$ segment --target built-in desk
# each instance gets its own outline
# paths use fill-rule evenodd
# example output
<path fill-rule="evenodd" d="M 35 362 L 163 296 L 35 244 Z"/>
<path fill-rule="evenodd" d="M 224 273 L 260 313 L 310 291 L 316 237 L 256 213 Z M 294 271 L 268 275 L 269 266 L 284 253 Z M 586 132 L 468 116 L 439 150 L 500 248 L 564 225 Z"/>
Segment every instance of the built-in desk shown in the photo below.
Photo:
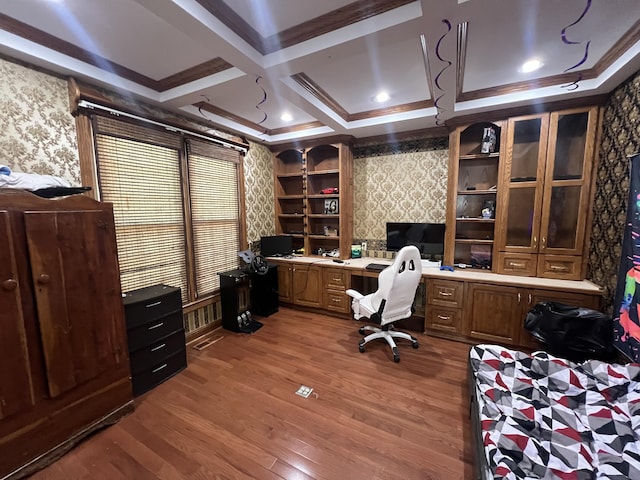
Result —
<path fill-rule="evenodd" d="M 498 274 L 474 269 L 457 269 L 452 272 L 433 267 L 423 267 L 422 275 L 424 287 L 420 288 L 416 299 L 417 313 L 424 316 L 423 331 L 431 335 L 472 343 L 489 342 L 533 348 L 539 347 L 522 325 L 528 311 L 537 303 L 543 301 L 555 301 L 599 310 L 601 306 L 603 289 L 589 281 L 572 281 Z M 350 287 L 365 294 L 376 289 L 378 272 L 366 270 L 368 263 L 392 264 L 391 260 L 376 258 L 348 259 L 338 263 L 329 258 L 317 257 L 294 257 L 288 258 L 269 258 L 270 262 L 278 263 L 280 302 L 292 307 L 316 310 L 329 314 L 346 318 L 350 316 L 350 299 L 345 292 Z"/>

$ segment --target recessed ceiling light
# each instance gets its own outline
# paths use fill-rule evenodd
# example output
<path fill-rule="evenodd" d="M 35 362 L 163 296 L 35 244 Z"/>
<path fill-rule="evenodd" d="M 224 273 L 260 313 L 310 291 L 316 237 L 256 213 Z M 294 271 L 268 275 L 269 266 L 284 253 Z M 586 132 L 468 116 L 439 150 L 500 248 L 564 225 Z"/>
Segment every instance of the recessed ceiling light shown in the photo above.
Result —
<path fill-rule="evenodd" d="M 381 103 L 383 103 L 389 100 L 390 98 L 389 94 L 387 92 L 383 91 L 379 93 L 374 97 L 374 98 L 376 102 Z"/>
<path fill-rule="evenodd" d="M 293 119 L 292 115 L 288 113 L 283 113 L 280 118 L 281 118 L 282 121 L 287 122 L 291 122 Z"/>
<path fill-rule="evenodd" d="M 523 64 L 520 70 L 522 72 L 527 73 L 532 72 L 542 67 L 543 63 L 540 60 L 536 59 L 531 59 Z"/>

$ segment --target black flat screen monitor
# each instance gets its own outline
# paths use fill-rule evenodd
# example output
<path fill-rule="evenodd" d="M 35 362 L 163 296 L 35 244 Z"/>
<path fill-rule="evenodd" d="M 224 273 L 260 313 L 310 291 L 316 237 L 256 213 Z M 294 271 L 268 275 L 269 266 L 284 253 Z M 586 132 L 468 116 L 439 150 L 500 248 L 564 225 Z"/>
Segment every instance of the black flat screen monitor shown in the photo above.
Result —
<path fill-rule="evenodd" d="M 267 257 L 291 255 L 293 251 L 292 237 L 287 235 L 280 235 L 276 236 L 269 236 L 261 237 L 260 250 L 261 255 Z"/>
<path fill-rule="evenodd" d="M 397 251 L 407 245 L 414 245 L 420 250 L 422 258 L 435 258 L 444 254 L 445 224 L 441 223 L 396 223 L 388 222 L 386 225 L 387 250 L 392 251 Z"/>

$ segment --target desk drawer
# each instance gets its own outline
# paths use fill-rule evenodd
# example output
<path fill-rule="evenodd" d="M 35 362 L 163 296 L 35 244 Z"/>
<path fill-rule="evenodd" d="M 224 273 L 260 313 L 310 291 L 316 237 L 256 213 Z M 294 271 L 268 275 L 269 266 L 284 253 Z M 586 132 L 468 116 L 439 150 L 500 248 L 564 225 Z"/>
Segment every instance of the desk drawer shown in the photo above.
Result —
<path fill-rule="evenodd" d="M 509 253 L 499 252 L 498 254 L 497 267 L 497 272 L 503 274 L 526 276 L 536 276 L 536 256 L 532 254 Z"/>
<path fill-rule="evenodd" d="M 127 328 L 131 329 L 144 324 L 158 318 L 163 317 L 182 308 L 180 289 L 172 287 L 168 287 L 161 285 L 127 293 L 124 299 L 124 305 Z"/>
<path fill-rule="evenodd" d="M 325 289 L 345 290 L 348 283 L 348 273 L 345 269 L 335 268 L 324 268 L 323 274 L 324 276 L 324 283 Z"/>
<path fill-rule="evenodd" d="M 163 317 L 157 319 L 151 322 L 128 331 L 128 343 L 130 352 L 133 352 L 141 348 L 158 342 L 165 337 L 179 330 L 183 329 L 182 309 Z"/>
<path fill-rule="evenodd" d="M 155 365 L 136 375 L 132 375 L 132 380 L 133 394 L 137 396 L 149 390 L 186 368 L 186 349 L 183 350 L 163 361 Z"/>
<path fill-rule="evenodd" d="M 186 346 L 184 330 L 180 330 L 168 336 L 153 344 L 144 347 L 133 352 L 130 357 L 131 371 L 133 375 L 143 372 L 160 363 L 164 360 L 184 350 Z"/>
<path fill-rule="evenodd" d="M 537 271 L 539 276 L 547 278 L 552 278 L 570 280 L 580 280 L 580 276 L 582 263 L 582 258 L 575 256 L 549 255 L 540 255 L 538 258 L 538 262 Z"/>
<path fill-rule="evenodd" d="M 427 306 L 426 325 L 427 329 L 437 330 L 449 333 L 462 333 L 462 317 L 460 309 L 435 306 Z"/>
<path fill-rule="evenodd" d="M 336 291 L 326 290 L 324 294 L 324 301 L 325 309 L 331 311 L 342 313 L 348 313 L 350 310 L 351 298 L 344 293 L 340 291 Z"/>
<path fill-rule="evenodd" d="M 437 279 L 427 280 L 427 303 L 433 305 L 438 305 L 456 308 L 460 308 L 462 306 L 462 302 L 464 287 L 464 283 L 456 281 Z"/>

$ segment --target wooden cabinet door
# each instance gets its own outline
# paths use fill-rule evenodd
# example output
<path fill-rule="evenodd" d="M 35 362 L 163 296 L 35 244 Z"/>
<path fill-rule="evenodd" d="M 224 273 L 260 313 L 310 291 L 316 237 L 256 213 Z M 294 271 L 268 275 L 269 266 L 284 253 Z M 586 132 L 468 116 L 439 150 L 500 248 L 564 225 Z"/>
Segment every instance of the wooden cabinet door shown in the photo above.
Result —
<path fill-rule="evenodd" d="M 597 107 L 552 112 L 550 116 L 549 137 L 547 149 L 547 158 L 544 188 L 540 238 L 540 253 L 559 255 L 582 255 L 587 215 L 590 204 L 590 188 L 597 120 Z"/>
<path fill-rule="evenodd" d="M 27 347 L 27 340 L 21 303 L 21 294 L 15 257 L 15 252 L 9 220 L 9 214 L 5 211 L 0 211 L 0 275 L 0 349 L 2 353 L 4 366 L 0 370 L 0 420 L 35 404 L 31 382 L 32 377 Z"/>
<path fill-rule="evenodd" d="M 293 303 L 292 290 L 292 265 L 284 263 L 278 263 L 278 287 L 279 301 L 285 303 Z"/>
<path fill-rule="evenodd" d="M 470 283 L 467 289 L 467 304 L 470 308 L 466 307 L 467 323 L 469 330 L 468 335 L 475 339 L 512 345 L 517 342 L 516 335 L 518 331 L 516 327 L 521 321 L 521 306 L 522 296 L 516 288 L 496 285 Z"/>
<path fill-rule="evenodd" d="M 535 340 L 533 336 L 524 327 L 524 319 L 529 311 L 539 302 L 557 302 L 575 306 L 596 309 L 600 309 L 600 297 L 596 296 L 569 292 L 550 291 L 538 289 L 523 291 L 523 321 L 519 324 L 518 331 L 519 344 L 523 346 L 536 349 L 541 348 L 541 344 Z"/>
<path fill-rule="evenodd" d="M 111 209 L 103 206 L 102 209 L 67 211 L 27 211 L 24 216 L 41 337 L 50 396 L 55 397 L 97 376 L 105 371 L 128 365 L 128 359 L 113 219 Z"/>
<path fill-rule="evenodd" d="M 549 116 L 544 114 L 513 118 L 508 121 L 507 151 L 506 160 L 502 164 L 497 207 L 498 214 L 497 221 L 498 227 L 496 237 L 498 250 L 502 252 L 521 253 L 536 253 L 538 248 L 544 177 Z"/>
<path fill-rule="evenodd" d="M 322 285 L 322 272 L 320 267 L 316 266 L 296 266 L 293 268 L 292 283 L 292 292 L 294 304 L 311 307 L 321 307 L 322 303 L 321 287 Z"/>

